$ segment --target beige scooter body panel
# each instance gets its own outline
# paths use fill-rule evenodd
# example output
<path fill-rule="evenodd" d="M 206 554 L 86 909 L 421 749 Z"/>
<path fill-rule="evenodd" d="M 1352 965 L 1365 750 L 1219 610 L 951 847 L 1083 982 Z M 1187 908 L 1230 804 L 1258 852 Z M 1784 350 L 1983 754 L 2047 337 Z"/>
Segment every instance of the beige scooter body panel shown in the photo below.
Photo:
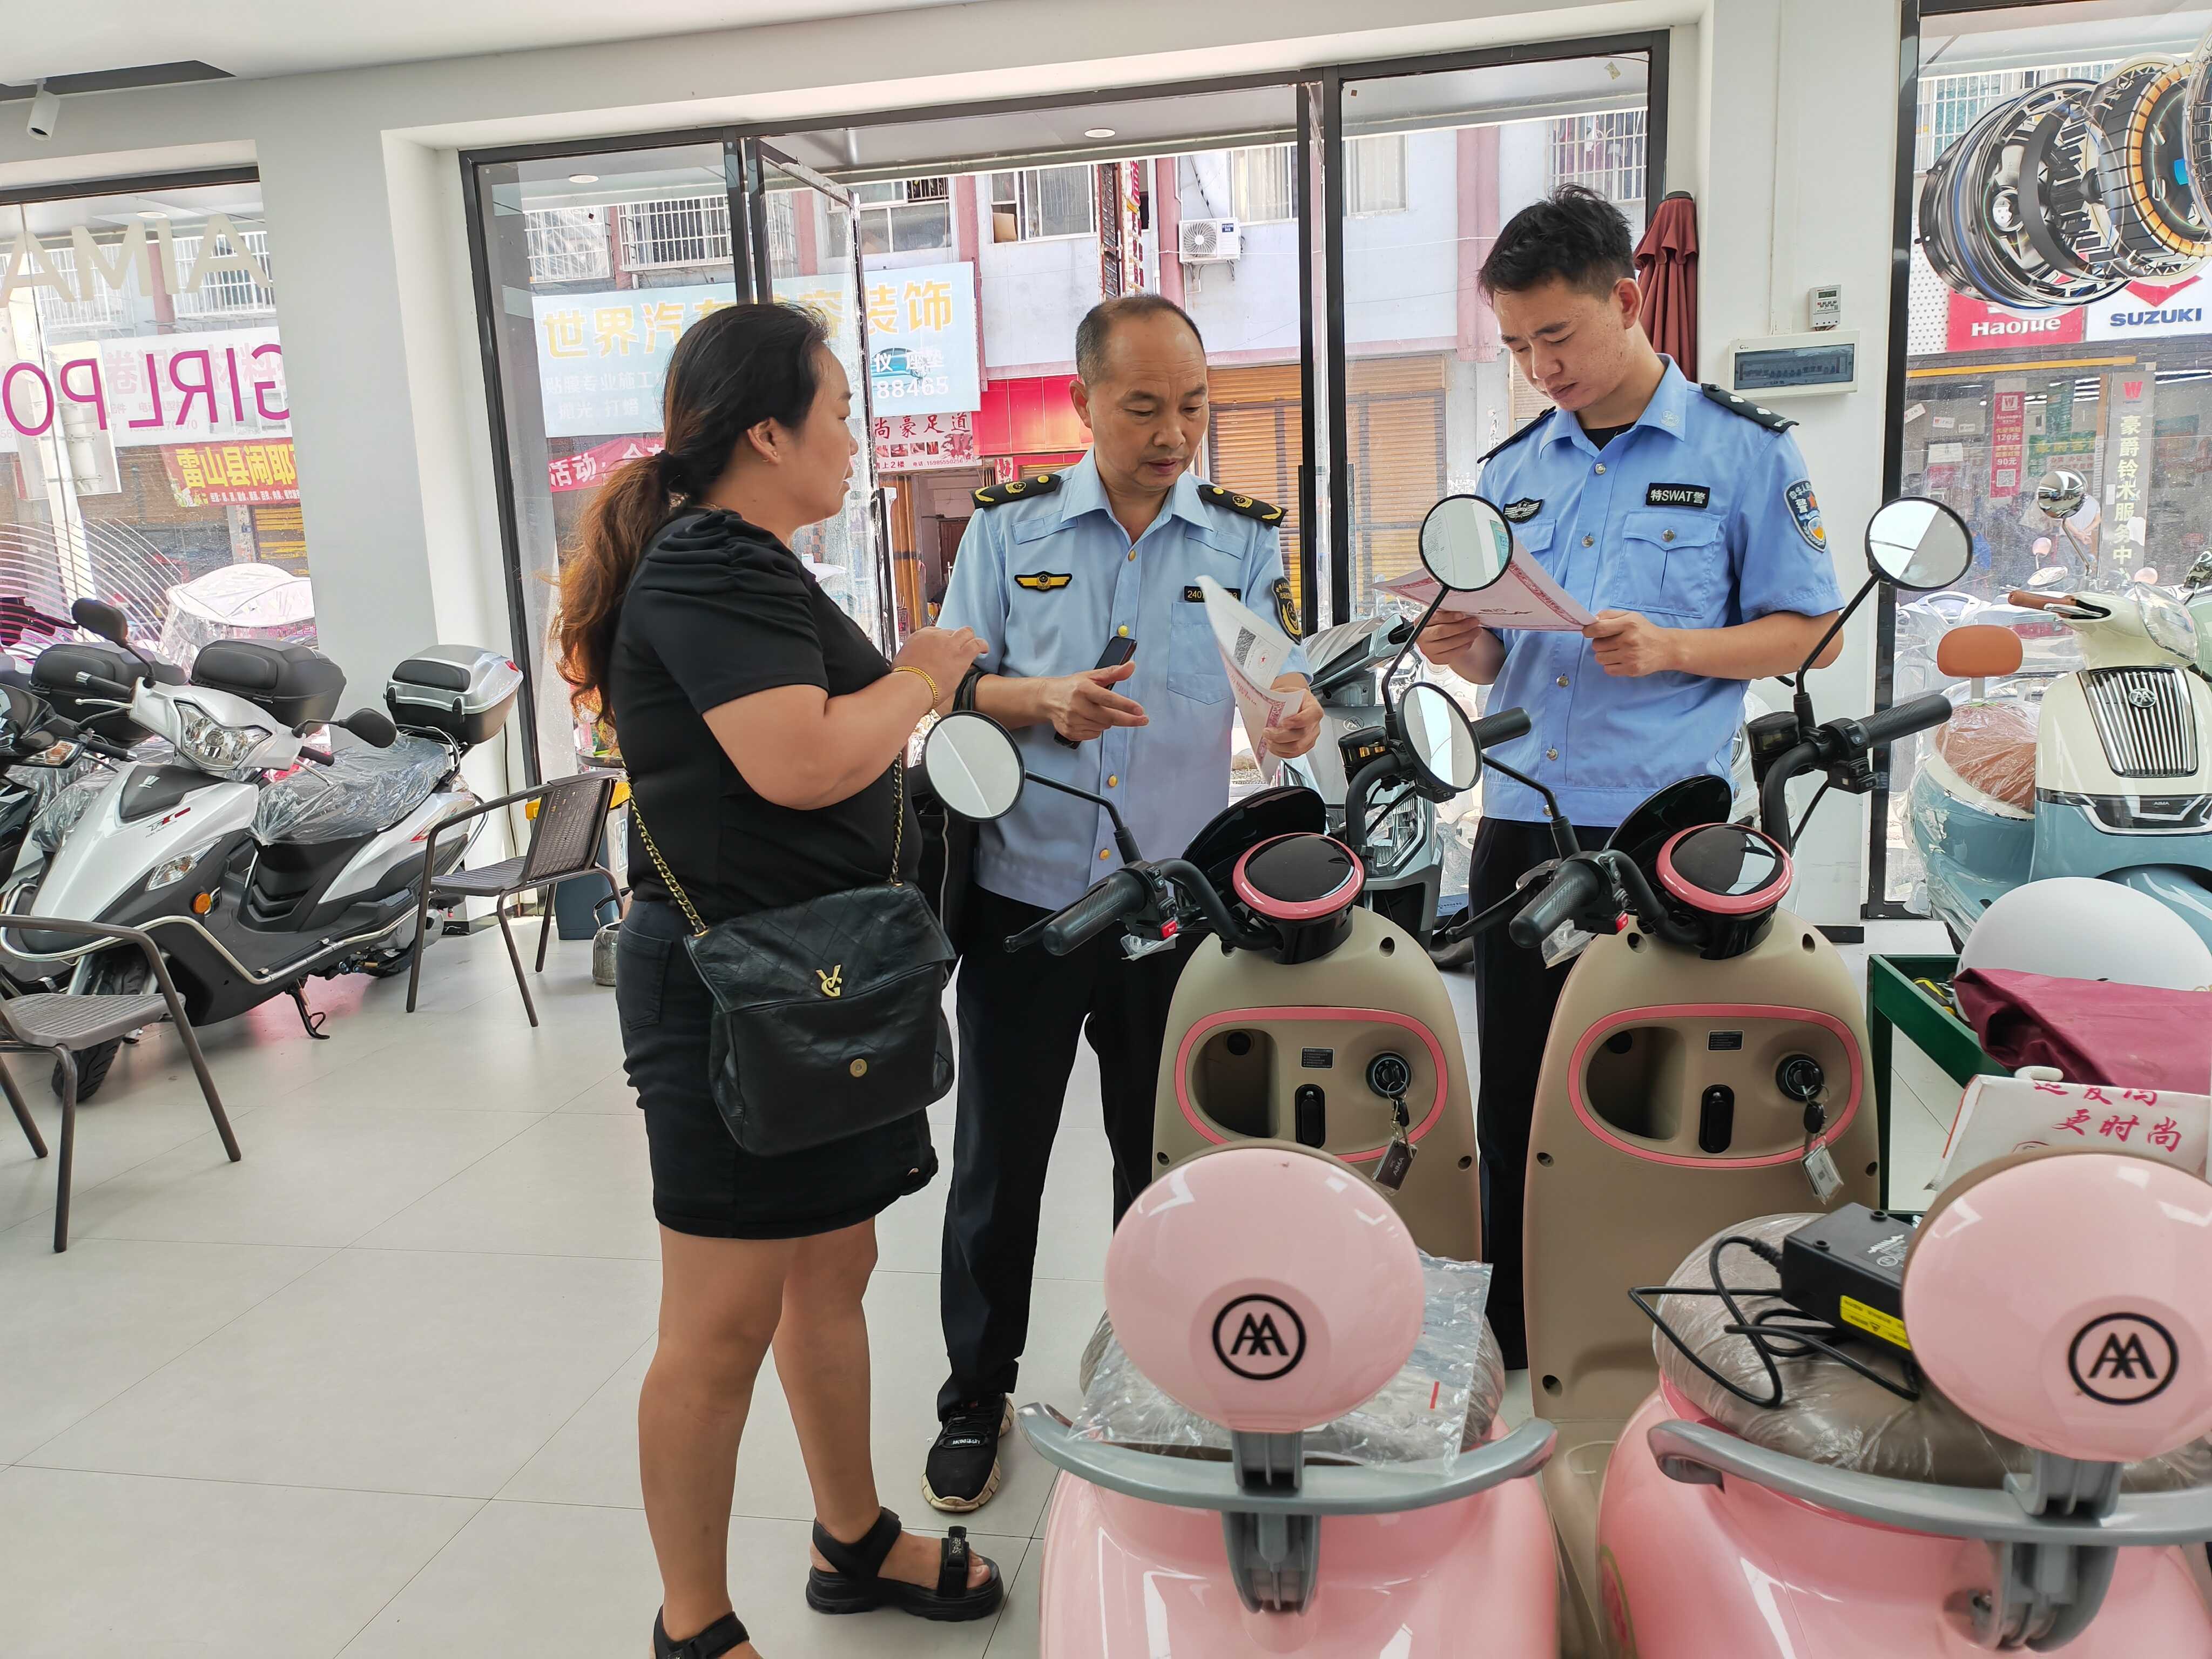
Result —
<path fill-rule="evenodd" d="M 1790 1054 L 1810 1054 L 1828 1076 L 1829 1146 L 1844 1182 L 1832 1204 L 1879 1202 L 1879 1133 L 1859 984 L 1826 939 L 1786 910 L 1778 910 L 1763 941 L 1740 957 L 1710 962 L 1633 931 L 1591 943 L 1572 970 L 1555 1016 L 1540 1073 L 1532 1127 L 1524 1231 L 1527 1321 L 1533 1408 L 1559 1428 L 1559 1447 L 1542 1479 L 1574 1590 L 1563 1611 L 1562 1633 L 1602 1630 L 1595 1540 L 1606 1459 L 1621 1428 L 1657 1385 L 1652 1325 L 1626 1297 L 1631 1285 L 1664 1284 L 1691 1250 L 1731 1224 L 1769 1213 L 1820 1209 L 1802 1167 L 1802 1108 L 1779 1092 L 1775 1070 Z M 1725 1151 L 1700 1148 L 1702 1100 L 1715 1085 L 1734 1097 Z"/>
<path fill-rule="evenodd" d="M 1286 967 L 1255 951 L 1225 951 L 1217 940 L 1202 942 L 1182 973 L 1170 1008 L 1156 1103 L 1154 1173 L 1226 1140 L 1299 1140 L 1299 1091 L 1310 1086 L 1322 1091 L 1317 1109 L 1308 1097 L 1308 1128 L 1322 1130 L 1318 1146 L 1371 1179 L 1393 1131 L 1391 1103 L 1367 1086 L 1368 1064 L 1385 1050 L 1402 1056 L 1413 1074 L 1407 1101 L 1416 1158 L 1394 1203 L 1420 1248 L 1435 1255 L 1468 1261 L 1480 1258 L 1480 1203 L 1472 1111 L 1456 1014 L 1441 976 L 1413 936 L 1365 908 L 1351 911 L 1351 936 L 1327 957 Z"/>

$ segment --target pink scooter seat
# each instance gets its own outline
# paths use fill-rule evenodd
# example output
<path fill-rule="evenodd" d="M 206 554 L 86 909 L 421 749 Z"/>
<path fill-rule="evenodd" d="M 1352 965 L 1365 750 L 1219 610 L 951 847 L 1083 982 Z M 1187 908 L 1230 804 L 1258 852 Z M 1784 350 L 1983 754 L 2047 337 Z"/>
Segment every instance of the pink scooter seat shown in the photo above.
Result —
<path fill-rule="evenodd" d="M 1987 1425 L 1924 1379 L 1917 1403 L 1906 1402 L 1834 1361 L 1811 1354 L 1778 1359 L 1785 1403 L 1773 1409 L 1749 1404 L 1702 1373 L 1684 1352 L 1654 1332 L 1662 1388 L 1678 1415 L 1718 1428 L 1753 1445 L 1834 1468 L 1916 1483 L 1995 1490 L 2034 1462 L 2031 1447 Z M 1654 1301 L 1692 1352 L 1745 1392 L 1765 1398 L 1771 1384 L 1751 1346 L 1723 1328 L 1735 1321 L 1717 1297 L 1682 1296 Z M 2212 1440 L 2196 1439 L 2129 1466 L 2123 1482 L 2128 1491 L 2169 1491 L 2212 1484 Z M 1786 1235 L 1818 1217 L 1809 1213 L 1765 1217 L 1732 1227 L 1692 1252 L 1668 1281 L 1686 1287 L 1711 1285 L 1710 1251 L 1720 1237 L 1745 1237 L 1778 1251 Z M 1776 1285 L 1776 1271 L 1749 1249 L 1735 1246 L 1721 1256 L 1723 1279 L 1734 1291 L 1747 1321 L 1787 1304 L 1759 1291 Z M 1875 1344 L 1861 1343 L 1858 1354 L 1893 1376 L 1903 1375 Z"/>

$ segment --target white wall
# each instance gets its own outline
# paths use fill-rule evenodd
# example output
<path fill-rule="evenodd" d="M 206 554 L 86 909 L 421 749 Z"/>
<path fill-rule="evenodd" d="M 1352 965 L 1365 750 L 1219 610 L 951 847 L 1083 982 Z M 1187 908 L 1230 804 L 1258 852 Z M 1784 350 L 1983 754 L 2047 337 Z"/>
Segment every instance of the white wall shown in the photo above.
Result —
<path fill-rule="evenodd" d="M 1457 333 L 1458 254 L 1456 132 L 1443 129 L 1406 135 L 1406 210 L 1346 217 L 1344 233 L 1346 337 L 1349 347 L 1380 342 L 1449 340 Z"/>
<path fill-rule="evenodd" d="M 978 249 L 980 299 L 987 372 L 994 376 L 1016 372 L 1073 371 L 1075 324 L 1101 297 L 1100 244 L 1096 234 L 992 244 L 986 207 L 983 239 Z"/>
<path fill-rule="evenodd" d="M 1793 405 L 1844 576 L 1856 571 L 1859 532 L 1878 491 L 1896 63 L 1893 0 L 1375 0 L 1350 25 L 1340 0 L 1277 0 L 1267 7 L 1176 0 L 984 0 L 960 8 L 356 71 L 90 95 L 65 100 L 58 137 L 45 145 L 0 126 L 0 187 L 255 161 L 261 168 L 275 252 L 302 497 L 325 645 L 359 685 L 378 684 L 392 662 L 431 637 L 503 639 L 505 609 L 477 339 L 459 208 L 457 149 L 757 120 L 811 125 L 844 112 L 1133 85 L 1674 25 L 1672 183 L 1700 197 L 1702 335 L 1710 353 L 1731 336 L 1795 326 L 1805 287 L 1841 281 L 1848 327 L 1861 329 L 1870 373 L 1861 393 Z M 1801 890 L 1820 920 L 1855 918 L 1862 827 L 1832 802 L 1808 842 Z M 1869 706 L 1871 622 L 1854 625 L 1843 663 L 1815 681 L 1826 712 Z M 1096 250 L 1085 240 L 1012 252 L 1061 263 L 1049 280 L 1096 286 Z M 1415 255 L 1402 249 L 1379 266 L 1354 263 L 1354 300 L 1370 301 L 1406 275 Z M 1435 319 L 1390 319 L 1390 338 L 1454 331 L 1448 297 Z M 986 265 L 986 303 L 1018 303 L 1024 276 L 995 281 Z M 1065 362 L 1068 345 L 1036 342 L 1035 362 Z M 1778 69 L 1800 92 L 1778 109 Z M 1450 293 L 1449 279 L 1405 285 Z"/>

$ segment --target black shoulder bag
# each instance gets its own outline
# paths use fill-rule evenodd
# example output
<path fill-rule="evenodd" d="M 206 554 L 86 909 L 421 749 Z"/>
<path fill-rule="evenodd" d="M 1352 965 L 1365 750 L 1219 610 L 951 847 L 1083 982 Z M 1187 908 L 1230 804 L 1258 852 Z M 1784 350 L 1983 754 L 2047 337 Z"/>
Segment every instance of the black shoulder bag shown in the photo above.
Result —
<path fill-rule="evenodd" d="M 919 1113 L 950 1091 L 954 1078 L 952 1039 L 941 1002 L 955 954 L 921 892 L 899 876 L 905 814 L 903 756 L 896 775 L 894 855 L 888 881 L 708 926 L 702 921 L 631 803 L 633 819 L 658 872 L 691 926 L 686 949 L 716 1006 L 710 1043 L 709 1079 L 715 1103 L 739 1147 L 758 1157 L 779 1157 L 850 1137 Z"/>

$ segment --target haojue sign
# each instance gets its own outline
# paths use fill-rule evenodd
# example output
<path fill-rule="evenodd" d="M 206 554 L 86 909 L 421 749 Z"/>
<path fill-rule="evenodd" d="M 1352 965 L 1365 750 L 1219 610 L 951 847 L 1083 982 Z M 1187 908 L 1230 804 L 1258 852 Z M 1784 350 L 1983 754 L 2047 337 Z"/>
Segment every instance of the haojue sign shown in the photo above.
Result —
<path fill-rule="evenodd" d="M 71 231 L 72 260 L 56 261 L 36 236 L 27 232 L 10 243 L 0 270 L 0 343 L 9 362 L 0 369 L 0 417 L 17 435 L 40 437 L 74 409 L 118 446 L 176 444 L 217 439 L 283 436 L 291 431 L 277 329 L 269 326 L 108 339 L 50 348 L 41 358 L 21 354 L 6 320 L 9 299 L 19 290 L 46 290 L 70 305 L 91 302 L 102 285 L 121 293 L 136 279 L 145 295 L 195 293 L 219 272 L 239 272 L 263 289 L 274 289 L 265 263 L 246 246 L 225 214 L 210 213 L 204 224 L 197 258 L 184 270 L 168 221 L 130 223 L 118 238 L 101 244 L 82 226 Z M 64 421 L 73 431 L 82 428 L 81 419 Z"/>

